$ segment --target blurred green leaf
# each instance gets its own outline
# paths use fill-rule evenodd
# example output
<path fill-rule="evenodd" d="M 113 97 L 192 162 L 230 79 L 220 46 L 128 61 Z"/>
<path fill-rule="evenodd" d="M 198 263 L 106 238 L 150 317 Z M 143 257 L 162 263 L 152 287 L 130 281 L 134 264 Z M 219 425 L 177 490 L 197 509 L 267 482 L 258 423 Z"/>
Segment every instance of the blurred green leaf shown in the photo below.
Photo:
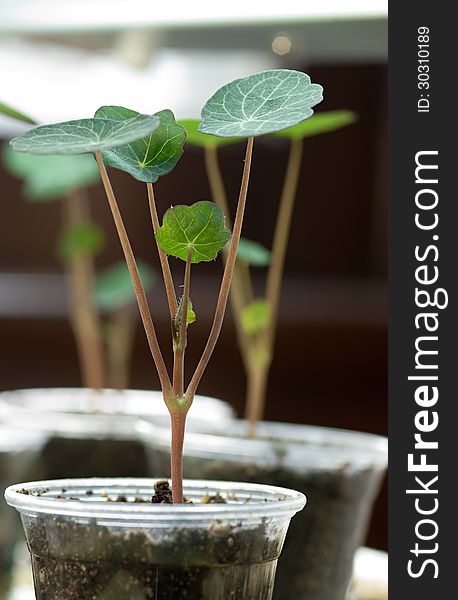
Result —
<path fill-rule="evenodd" d="M 266 71 L 233 81 L 219 89 L 207 102 L 202 110 L 202 120 L 198 131 L 222 137 L 247 137 L 263 135 L 291 127 L 313 115 L 313 107 L 323 100 L 323 86 L 312 83 L 309 76 L 302 72 L 284 69 L 275 69 Z"/>
<path fill-rule="evenodd" d="M 147 137 L 103 152 L 103 160 L 106 165 L 126 172 L 139 181 L 154 183 L 162 176 L 171 172 L 182 155 L 186 134 L 185 128 L 176 123 L 173 113 L 169 110 L 164 110 L 153 115 L 160 120 L 160 125 Z M 104 106 L 97 110 L 94 117 L 123 121 L 136 117 L 140 113 L 123 107 L 111 106 Z"/>
<path fill-rule="evenodd" d="M 314 115 L 309 119 L 289 128 L 274 133 L 275 136 L 295 140 L 303 139 L 309 137 L 331 132 L 352 124 L 357 121 L 358 117 L 357 113 L 347 110 L 337 110 L 322 112 Z"/>
<path fill-rule="evenodd" d="M 95 301 L 97 306 L 101 309 L 107 311 L 113 311 L 119 309 L 128 304 L 135 301 L 135 294 L 129 271 L 125 262 L 121 262 L 110 267 L 102 272 L 97 276 L 95 288 Z M 146 291 L 152 287 L 156 279 L 156 273 L 149 265 L 142 261 L 138 261 L 137 264 L 142 282 Z"/>
<path fill-rule="evenodd" d="M 186 142 L 193 145 L 205 148 L 217 148 L 224 145 L 238 143 L 244 139 L 236 137 L 232 138 L 227 138 L 201 133 L 198 128 L 201 121 L 197 119 L 184 119 L 177 122 L 184 127 L 187 133 Z"/>
<path fill-rule="evenodd" d="M 0 114 L 1 114 L 6 116 L 32 125 L 36 124 L 34 120 L 21 112 L 10 106 L 0 101 Z"/>
<path fill-rule="evenodd" d="M 252 266 L 264 267 L 269 265 L 271 261 L 271 253 L 267 248 L 256 242 L 242 237 L 239 242 L 237 257 L 237 259 Z"/>
<path fill-rule="evenodd" d="M 17 151 L 41 155 L 67 155 L 92 153 L 123 145 L 145 137 L 159 127 L 159 119 L 153 116 L 145 115 L 139 115 L 133 118 L 122 121 L 107 119 L 100 119 L 92 118 L 75 120 L 36 127 L 12 139 L 9 144 Z"/>
<path fill-rule="evenodd" d="M 62 262 L 67 262 L 80 255 L 85 255 L 94 256 L 102 249 L 104 241 L 103 233 L 98 227 L 91 223 L 83 223 L 78 225 L 66 228 L 60 235 L 58 243 L 58 254 Z"/>
<path fill-rule="evenodd" d="M 60 198 L 79 188 L 94 184 L 99 181 L 99 173 L 96 161 L 90 155 L 66 156 L 41 156 L 25 153 L 16 152 L 6 145 L 3 154 L 3 161 L 6 168 L 9 172 L 19 178 L 24 180 L 24 195 L 33 200 L 48 200 Z"/>
<path fill-rule="evenodd" d="M 246 333 L 251 334 L 259 334 L 266 330 L 269 325 L 271 316 L 271 308 L 269 303 L 263 299 L 255 299 L 242 310 L 241 317 L 242 325 Z"/>
<path fill-rule="evenodd" d="M 190 206 L 182 205 L 173 207 L 167 210 L 163 219 L 163 225 L 157 230 L 156 237 L 158 242 L 165 253 L 179 258 L 186 262 L 190 247 L 193 251 L 191 262 L 196 263 L 214 260 L 219 252 L 229 241 L 231 234 L 224 224 L 224 216 L 218 206 L 208 201 L 200 201 Z"/>

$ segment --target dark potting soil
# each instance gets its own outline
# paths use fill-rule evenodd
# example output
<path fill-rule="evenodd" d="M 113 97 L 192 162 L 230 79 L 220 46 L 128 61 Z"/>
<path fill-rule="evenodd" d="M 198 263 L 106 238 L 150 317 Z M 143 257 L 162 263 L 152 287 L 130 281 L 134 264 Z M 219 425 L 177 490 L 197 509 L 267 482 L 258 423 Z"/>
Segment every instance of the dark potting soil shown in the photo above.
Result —
<path fill-rule="evenodd" d="M 354 553 L 364 540 L 373 501 L 380 484 L 381 474 L 372 470 L 356 470 L 345 464 L 339 469 L 306 470 L 290 469 L 286 466 L 263 468 L 257 465 L 188 457 L 184 458 L 184 469 L 187 477 L 269 484 L 302 491 L 307 497 L 307 504 L 304 510 L 293 517 L 278 564 L 273 600 L 344 600 L 352 574 Z M 155 450 L 156 469 L 163 467 L 168 461 L 167 453 Z"/>
<path fill-rule="evenodd" d="M 133 440 L 128 440 L 104 438 L 77 438 L 53 436 L 48 442 L 42 451 L 43 469 L 43 477 L 47 479 L 99 477 L 146 477 L 150 475 L 143 445 Z"/>
<path fill-rule="evenodd" d="M 40 515 L 35 518 L 25 517 L 25 524 L 32 561 L 36 598 L 40 600 L 271 600 L 276 562 L 279 551 L 279 542 L 268 538 L 264 524 L 250 527 L 219 521 L 211 527 L 148 529 L 132 529 L 98 524 L 93 520 L 85 524 L 57 516 Z M 159 481 L 152 499 L 156 502 L 168 502 L 170 490 Z M 206 502 L 220 502 L 221 496 L 206 498 Z M 120 497 L 112 499 L 124 502 L 128 499 Z"/>

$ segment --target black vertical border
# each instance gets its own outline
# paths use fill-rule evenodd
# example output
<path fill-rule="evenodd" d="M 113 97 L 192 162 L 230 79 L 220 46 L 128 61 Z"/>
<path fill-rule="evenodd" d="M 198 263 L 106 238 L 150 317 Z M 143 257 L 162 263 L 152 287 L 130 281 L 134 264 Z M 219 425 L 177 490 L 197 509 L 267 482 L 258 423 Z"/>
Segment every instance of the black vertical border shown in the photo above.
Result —
<path fill-rule="evenodd" d="M 457 145 L 458 95 L 457 90 L 458 28 L 455 2 L 390 0 L 389 20 L 390 216 L 389 263 L 390 267 L 389 394 L 390 455 L 389 478 L 390 493 L 389 600 L 447 600 L 458 596 L 457 573 L 458 520 L 455 508 L 458 496 L 458 318 L 456 305 L 458 269 L 458 154 Z M 415 385 L 406 378 L 414 373 L 415 339 L 418 334 L 415 328 L 415 269 L 418 265 L 415 260 L 414 251 L 417 244 L 425 244 L 428 235 L 415 227 L 415 155 L 419 150 L 439 150 L 439 225 L 437 230 L 439 254 L 439 286 L 448 289 L 449 305 L 445 310 L 438 310 L 440 320 L 438 348 L 439 426 L 436 434 L 439 440 L 439 449 L 436 454 L 439 461 L 439 512 L 434 516 L 439 524 L 438 553 L 430 556 L 438 561 L 439 577 L 434 580 L 432 568 L 427 568 L 421 577 L 414 579 L 407 574 L 407 561 L 414 556 L 410 552 L 416 542 L 415 524 L 422 517 L 415 513 L 413 496 L 406 495 L 405 490 L 411 487 L 413 476 L 407 472 L 407 456 L 413 449 L 414 417 L 419 408 L 414 401 Z M 417 29 L 422 26 L 430 27 L 430 94 L 431 108 L 428 114 L 417 112 L 418 89 L 417 84 Z"/>

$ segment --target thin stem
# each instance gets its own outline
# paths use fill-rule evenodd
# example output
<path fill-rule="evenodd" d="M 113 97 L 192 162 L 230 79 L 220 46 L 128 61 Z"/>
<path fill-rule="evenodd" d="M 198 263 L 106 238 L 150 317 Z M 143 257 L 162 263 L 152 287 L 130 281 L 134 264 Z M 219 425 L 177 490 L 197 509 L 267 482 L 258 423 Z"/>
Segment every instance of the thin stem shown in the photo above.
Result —
<path fill-rule="evenodd" d="M 172 432 L 171 449 L 171 468 L 172 490 L 172 498 L 174 504 L 183 504 L 183 447 L 186 422 L 186 411 L 177 411 L 172 413 L 171 414 L 171 428 Z"/>
<path fill-rule="evenodd" d="M 271 317 L 267 335 L 267 347 L 272 351 L 274 345 L 278 321 L 279 303 L 287 248 L 291 226 L 293 211 L 301 168 L 303 148 L 303 140 L 293 140 L 291 146 L 281 199 L 274 237 L 272 252 L 272 258 L 267 277 L 266 292 L 266 298 L 270 306 Z"/>
<path fill-rule="evenodd" d="M 250 340 L 243 326 L 241 319 L 242 309 L 253 300 L 252 284 L 248 266 L 236 260 L 230 292 L 231 304 L 238 342 L 241 352 L 243 361 L 247 369 L 249 360 Z M 218 152 L 217 148 L 211 147 L 205 147 L 204 152 L 205 167 L 210 188 L 212 198 L 215 203 L 221 210 L 225 216 L 227 226 L 231 229 L 231 217 L 222 175 L 218 158 Z M 223 264 L 226 264 L 228 253 L 229 251 L 225 248 L 222 253 Z"/>
<path fill-rule="evenodd" d="M 264 408 L 264 401 L 266 394 L 267 385 L 269 370 L 269 364 L 254 366 L 247 371 L 247 402 L 246 406 L 247 434 L 248 437 L 254 437 L 257 423 L 263 418 Z"/>
<path fill-rule="evenodd" d="M 108 324 L 105 338 L 107 351 L 108 377 L 109 387 L 118 390 L 123 390 L 128 388 L 129 384 L 129 369 L 136 329 L 136 318 L 132 314 L 132 307 L 130 306 L 124 306 L 115 311 Z"/>
<path fill-rule="evenodd" d="M 83 253 L 79 253 L 71 258 L 66 268 L 69 276 L 70 284 L 70 319 L 74 333 L 82 372 L 83 386 L 95 389 L 102 389 L 105 384 L 105 370 L 100 319 L 93 300 L 93 294 L 95 282 L 95 269 L 93 256 Z M 80 189 L 73 192 L 63 201 L 63 219 L 67 227 L 72 227 L 90 222 L 89 202 L 85 190 Z"/>
<path fill-rule="evenodd" d="M 302 140 L 292 140 L 285 179 L 283 186 L 273 243 L 272 258 L 267 277 L 266 292 L 266 299 L 270 306 L 271 314 L 269 325 L 264 337 L 263 346 L 265 354 L 265 361 L 261 364 L 253 364 L 247 372 L 248 388 L 245 415 L 248 422 L 248 435 L 254 435 L 257 422 L 263 418 L 265 410 L 266 394 L 270 368 L 273 356 L 277 329 L 280 297 L 286 254 L 290 231 L 295 200 L 302 162 L 303 144 Z"/>
<path fill-rule="evenodd" d="M 162 270 L 164 283 L 171 317 L 173 319 L 176 314 L 178 307 L 173 278 L 167 256 L 163 251 L 157 241 L 156 243 Z M 147 187 L 150 211 L 153 228 L 155 235 L 160 226 L 155 199 L 154 191 L 152 183 L 147 183 Z"/>
<path fill-rule="evenodd" d="M 145 293 L 136 262 L 118 205 L 100 151 L 96 151 L 96 158 L 107 197 L 119 238 L 131 277 L 144 328 L 149 346 L 158 374 L 165 400 L 169 400 L 173 395 L 173 390 L 164 360 L 160 349 Z"/>
<path fill-rule="evenodd" d="M 204 350 L 187 390 L 186 395 L 187 399 L 192 399 L 196 392 L 198 386 L 214 350 L 220 334 L 226 310 L 237 254 L 238 246 L 241 234 L 246 203 L 251 166 L 254 137 L 249 137 L 247 143 L 243 174 L 231 241 L 223 276 L 214 317 L 210 333 Z"/>
<path fill-rule="evenodd" d="M 178 338 L 174 346 L 174 358 L 173 387 L 174 393 L 176 397 L 181 398 L 184 396 L 184 366 L 185 354 L 187 343 L 187 322 L 189 302 L 190 292 L 190 278 L 191 274 L 192 246 L 188 252 L 186 263 L 184 281 L 183 294 L 180 307 L 181 317 L 178 334 Z"/>

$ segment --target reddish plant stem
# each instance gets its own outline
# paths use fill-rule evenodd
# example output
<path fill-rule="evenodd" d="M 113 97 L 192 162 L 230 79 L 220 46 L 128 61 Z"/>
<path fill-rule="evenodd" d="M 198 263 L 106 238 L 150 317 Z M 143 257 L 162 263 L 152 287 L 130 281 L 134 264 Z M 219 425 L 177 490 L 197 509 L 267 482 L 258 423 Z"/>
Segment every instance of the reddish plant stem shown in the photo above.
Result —
<path fill-rule="evenodd" d="M 158 374 L 165 401 L 168 406 L 173 398 L 173 390 L 164 360 L 159 345 L 146 296 L 135 259 L 127 233 L 103 160 L 101 153 L 97 150 L 96 158 L 109 204 L 122 248 L 131 277 L 142 321 L 150 349 Z"/>
<path fill-rule="evenodd" d="M 160 261 L 170 314 L 172 320 L 175 316 L 178 308 L 173 278 L 167 256 L 161 248 L 158 242 L 156 241 Z M 150 211 L 154 234 L 156 233 L 160 226 L 155 199 L 154 191 L 152 183 L 147 183 L 147 187 Z"/>
<path fill-rule="evenodd" d="M 171 423 L 171 449 L 172 447 L 171 457 L 172 498 L 174 504 L 183 504 L 183 447 L 186 422 L 186 417 L 187 411 L 176 410 L 170 413 Z"/>
<path fill-rule="evenodd" d="M 196 392 L 198 386 L 214 350 L 220 334 L 226 310 L 237 254 L 238 246 L 241 234 L 246 203 L 251 166 L 254 137 L 249 137 L 247 143 L 243 174 L 231 241 L 226 261 L 218 299 L 214 317 L 208 340 L 200 360 L 186 392 L 186 398 L 192 401 Z"/>

